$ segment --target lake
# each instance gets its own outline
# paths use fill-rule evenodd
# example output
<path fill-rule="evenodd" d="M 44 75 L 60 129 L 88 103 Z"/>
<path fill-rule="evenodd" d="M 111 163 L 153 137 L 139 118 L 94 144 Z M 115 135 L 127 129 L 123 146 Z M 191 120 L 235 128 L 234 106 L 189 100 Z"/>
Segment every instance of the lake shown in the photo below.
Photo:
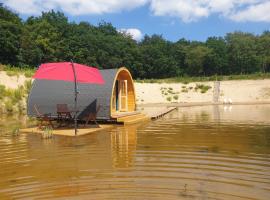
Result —
<path fill-rule="evenodd" d="M 43 139 L 37 134 L 12 134 L 13 127 L 21 127 L 29 125 L 25 117 L 19 118 L 13 116 L 0 118 L 0 199 L 119 199 L 209 199 L 259 199 L 266 200 L 270 199 L 270 105 L 233 105 L 231 106 L 211 106 L 181 107 L 158 120 L 143 124 L 128 126 L 115 126 L 111 129 L 90 134 L 85 136 L 75 137 L 55 136 L 51 139 Z M 145 107 L 143 111 L 150 112 L 157 108 Z"/>

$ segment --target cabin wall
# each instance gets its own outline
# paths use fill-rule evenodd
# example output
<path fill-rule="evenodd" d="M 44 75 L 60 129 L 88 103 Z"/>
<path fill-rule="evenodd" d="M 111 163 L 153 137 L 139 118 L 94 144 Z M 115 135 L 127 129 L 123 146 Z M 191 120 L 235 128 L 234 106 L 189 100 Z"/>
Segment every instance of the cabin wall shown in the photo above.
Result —
<path fill-rule="evenodd" d="M 74 83 L 70 82 L 61 81 L 45 80 L 35 80 L 32 88 L 29 95 L 27 105 L 27 112 L 28 116 L 38 116 L 34 109 L 34 105 L 36 105 L 41 113 L 50 113 L 54 116 L 57 117 L 56 108 L 56 104 L 67 104 L 69 109 L 74 110 Z M 85 114 L 86 114 L 96 106 L 101 105 L 100 110 L 97 115 L 97 119 L 109 120 L 111 117 L 111 93 L 116 75 L 118 71 L 117 69 L 109 69 L 100 71 L 105 81 L 105 85 L 91 84 L 86 84 L 78 83 L 78 92 L 79 90 L 77 107 L 80 112 L 78 114 L 79 119 L 83 119 Z"/>

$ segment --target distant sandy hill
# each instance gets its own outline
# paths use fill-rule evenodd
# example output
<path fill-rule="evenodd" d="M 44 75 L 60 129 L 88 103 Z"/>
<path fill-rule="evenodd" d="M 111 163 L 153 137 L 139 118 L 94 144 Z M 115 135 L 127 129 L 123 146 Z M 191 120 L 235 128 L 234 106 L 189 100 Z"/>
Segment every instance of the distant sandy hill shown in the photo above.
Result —
<path fill-rule="evenodd" d="M 195 82 L 187 84 L 177 83 L 135 83 L 135 87 L 137 99 L 137 104 L 162 103 L 168 103 L 172 102 L 179 103 L 194 103 L 213 102 L 222 103 L 224 102 L 229 103 L 229 101 L 233 103 L 255 103 L 270 102 L 270 79 L 266 79 L 264 80 L 248 80 L 226 81 L 220 81 L 219 83 L 211 82 Z M 216 94 L 216 99 L 214 97 Z"/>

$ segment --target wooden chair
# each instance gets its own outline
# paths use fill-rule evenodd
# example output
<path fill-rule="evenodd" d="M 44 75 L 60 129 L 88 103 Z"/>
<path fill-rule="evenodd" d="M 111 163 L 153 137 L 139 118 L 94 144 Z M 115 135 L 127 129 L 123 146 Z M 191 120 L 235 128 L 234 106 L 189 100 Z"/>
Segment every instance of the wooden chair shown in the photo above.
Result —
<path fill-rule="evenodd" d="M 68 109 L 68 105 L 66 104 L 58 104 L 56 105 L 57 109 L 57 116 L 59 117 L 57 117 L 59 124 L 60 127 L 62 124 L 63 123 L 66 121 L 71 121 L 72 119 L 71 111 Z"/>
<path fill-rule="evenodd" d="M 99 126 L 99 125 L 96 120 L 97 115 L 101 107 L 99 104 L 97 108 L 94 112 L 90 112 L 88 115 L 87 117 L 86 115 L 86 124 L 85 122 L 84 127 L 90 122 L 88 121 L 93 121 L 95 124 Z"/>
<path fill-rule="evenodd" d="M 52 121 L 55 119 L 51 118 L 51 113 L 42 114 L 39 110 L 36 104 L 34 105 L 34 109 L 36 113 L 36 117 L 38 120 L 39 122 L 38 127 L 40 130 L 43 124 L 43 122 L 47 122 L 53 129 L 54 127 L 52 123 Z"/>

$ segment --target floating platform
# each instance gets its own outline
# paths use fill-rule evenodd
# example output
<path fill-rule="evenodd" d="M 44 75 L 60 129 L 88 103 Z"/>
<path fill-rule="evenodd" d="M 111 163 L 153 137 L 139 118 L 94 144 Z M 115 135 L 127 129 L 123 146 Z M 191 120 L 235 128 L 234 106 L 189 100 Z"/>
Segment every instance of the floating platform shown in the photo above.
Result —
<path fill-rule="evenodd" d="M 166 108 L 153 113 L 151 113 L 150 118 L 153 120 L 155 120 L 162 117 L 172 111 L 176 109 L 178 107 L 168 107 L 170 108 Z"/>
<path fill-rule="evenodd" d="M 105 125 L 99 125 L 99 127 L 95 126 L 88 127 L 82 128 L 79 127 L 77 130 L 77 136 L 85 135 L 88 134 L 104 130 L 108 129 L 113 128 L 113 125 L 107 125 L 103 124 Z M 74 128 L 57 128 L 52 130 L 52 134 L 54 135 L 71 136 L 75 136 Z M 20 129 L 20 132 L 23 133 L 32 133 L 43 134 L 44 132 L 44 130 L 42 130 L 37 127 L 34 127 L 30 128 Z"/>
<path fill-rule="evenodd" d="M 169 108 L 163 109 L 152 113 L 146 114 L 136 111 L 134 112 L 118 113 L 112 116 L 112 122 L 116 122 L 117 124 L 121 124 L 128 125 L 142 123 L 147 122 L 151 120 L 155 120 L 162 117 L 166 114 L 176 109 L 176 107 L 171 107 Z M 114 125 L 112 124 L 100 124 L 99 127 L 97 125 L 93 125 L 84 127 L 79 127 L 77 130 L 77 136 L 85 135 L 88 134 L 100 131 L 109 129 L 114 127 Z M 66 128 L 56 128 L 52 130 L 52 134 L 54 135 L 71 136 L 75 136 L 74 128 L 72 127 L 68 127 Z M 41 135 L 45 133 L 45 131 L 37 127 L 34 127 L 30 128 L 20 129 L 21 134 L 22 133 L 34 133 L 41 134 Z"/>

